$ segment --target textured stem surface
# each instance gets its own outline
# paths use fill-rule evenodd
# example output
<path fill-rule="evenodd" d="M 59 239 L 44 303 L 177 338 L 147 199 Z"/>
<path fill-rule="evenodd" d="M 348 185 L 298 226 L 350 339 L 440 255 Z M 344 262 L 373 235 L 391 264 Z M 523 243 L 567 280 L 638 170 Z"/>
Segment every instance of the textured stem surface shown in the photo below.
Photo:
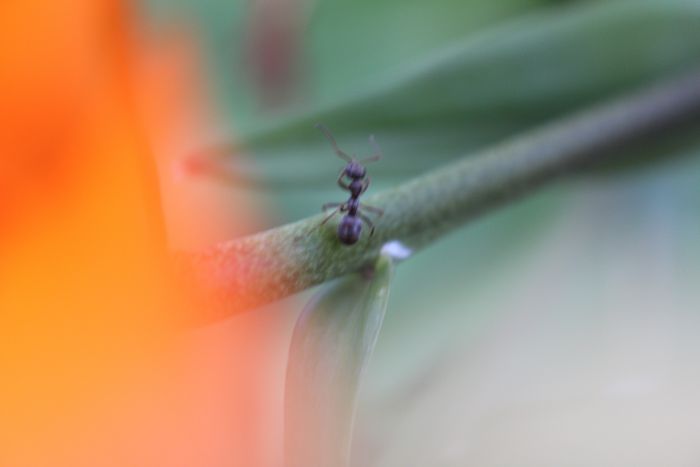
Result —
<path fill-rule="evenodd" d="M 576 172 L 584 165 L 619 154 L 622 146 L 642 141 L 654 132 L 696 119 L 700 114 L 700 71 L 682 78 L 662 83 L 617 101 L 594 108 L 473 155 L 409 181 L 397 187 L 366 199 L 367 204 L 380 207 L 386 212 L 376 223 L 376 232 L 372 238 L 365 237 L 357 244 L 349 248 L 338 243 L 333 222 L 320 228 L 321 215 L 312 217 L 250 236 L 221 243 L 202 253 L 179 253 L 178 258 L 186 274 L 210 301 L 210 308 L 194 319 L 200 322 L 207 322 L 281 298 L 328 280 L 360 269 L 376 259 L 383 244 L 396 239 L 412 250 L 423 247 L 441 235 L 486 211 L 529 193 L 567 173 Z"/>

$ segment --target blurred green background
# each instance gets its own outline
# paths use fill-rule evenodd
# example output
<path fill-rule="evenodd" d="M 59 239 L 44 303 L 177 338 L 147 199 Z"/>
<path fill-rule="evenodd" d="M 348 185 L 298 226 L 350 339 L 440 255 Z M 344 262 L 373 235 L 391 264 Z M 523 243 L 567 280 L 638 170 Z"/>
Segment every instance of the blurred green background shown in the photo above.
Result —
<path fill-rule="evenodd" d="M 700 461 L 700 345 L 696 336 L 700 330 L 700 135 L 698 126 L 676 130 L 625 152 L 648 163 L 589 173 L 550 188 L 461 229 L 399 266 L 385 324 L 363 388 L 353 456 L 356 466 L 695 465 Z M 318 213 L 322 203 L 344 198 L 334 181 L 341 164 L 313 125 L 318 120 L 331 128 L 342 148 L 359 155 L 370 154 L 367 136 L 374 133 L 386 157 L 370 168 L 374 193 L 491 144 L 700 65 L 700 2 L 687 0 L 538 1 L 534 0 L 336 0 L 314 1 L 151 0 L 146 4 L 155 28 L 186 22 L 203 44 L 211 94 L 223 115 L 219 125 L 197 142 L 203 148 L 233 138 L 246 160 L 227 158 L 226 147 L 214 151 L 215 171 L 199 183 L 226 184 L 227 197 L 253 196 L 269 214 L 269 227 Z M 249 183 L 231 183 L 231 177 L 244 177 Z"/>

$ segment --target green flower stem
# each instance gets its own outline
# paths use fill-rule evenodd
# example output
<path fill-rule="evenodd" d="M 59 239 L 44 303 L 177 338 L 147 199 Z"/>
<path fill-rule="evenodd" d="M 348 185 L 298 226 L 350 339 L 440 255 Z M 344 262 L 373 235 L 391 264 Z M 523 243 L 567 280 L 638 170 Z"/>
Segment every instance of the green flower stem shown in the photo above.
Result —
<path fill-rule="evenodd" d="M 181 262 L 194 277 L 202 293 L 213 301 L 211 308 L 197 317 L 198 321 L 210 321 L 278 299 L 331 279 L 359 270 L 375 261 L 383 244 L 395 239 L 414 251 L 427 245 L 450 230 L 481 214 L 529 193 L 568 174 L 581 171 L 588 163 L 613 158 L 623 146 L 641 142 L 652 133 L 691 121 L 700 115 L 700 71 L 648 88 L 620 100 L 591 109 L 462 159 L 364 200 L 367 204 L 383 208 L 385 213 L 376 223 L 376 232 L 371 238 L 364 235 L 360 242 L 350 247 L 341 245 L 336 237 L 334 221 L 319 227 L 323 216 L 319 215 L 250 236 L 221 243 L 202 253 L 180 255 Z"/>

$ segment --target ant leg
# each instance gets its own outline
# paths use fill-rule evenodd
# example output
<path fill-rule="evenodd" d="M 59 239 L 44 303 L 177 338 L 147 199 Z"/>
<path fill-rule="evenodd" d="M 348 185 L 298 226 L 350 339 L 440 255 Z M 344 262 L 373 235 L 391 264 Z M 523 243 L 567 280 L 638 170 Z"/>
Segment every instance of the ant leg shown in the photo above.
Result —
<path fill-rule="evenodd" d="M 337 213 L 342 210 L 342 206 L 344 206 L 342 204 L 339 206 L 330 213 L 319 225 L 320 226 L 324 225 L 326 223 Z"/>
<path fill-rule="evenodd" d="M 372 222 L 367 216 L 360 213 L 358 213 L 358 215 L 362 221 L 364 221 L 370 228 L 370 237 L 373 235 L 375 228 L 374 224 Z"/>
<path fill-rule="evenodd" d="M 343 189 L 349 191 L 350 189 L 349 185 L 343 182 L 343 178 L 345 170 L 343 169 L 340 173 L 337 179 L 337 184 Z"/>
<path fill-rule="evenodd" d="M 371 178 L 368 176 L 363 180 L 363 184 L 360 194 L 364 193 L 368 188 L 369 187 Z"/>
<path fill-rule="evenodd" d="M 363 209 L 373 213 L 381 217 L 384 213 L 384 210 L 376 207 L 371 206 L 364 204 L 360 204 L 360 209 Z"/>
<path fill-rule="evenodd" d="M 327 203 L 322 206 L 322 211 L 324 212 L 331 208 L 335 208 L 340 206 L 344 203 Z"/>

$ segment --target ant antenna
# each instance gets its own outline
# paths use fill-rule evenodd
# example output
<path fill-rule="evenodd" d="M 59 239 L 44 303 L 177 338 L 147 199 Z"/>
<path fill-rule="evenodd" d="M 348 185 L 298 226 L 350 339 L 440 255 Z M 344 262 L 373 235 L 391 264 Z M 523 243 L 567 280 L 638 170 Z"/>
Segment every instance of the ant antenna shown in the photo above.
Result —
<path fill-rule="evenodd" d="M 377 154 L 363 159 L 358 162 L 365 163 L 378 161 L 383 157 L 381 149 L 375 140 L 374 135 L 370 135 L 369 140 L 370 145 L 371 145 Z"/>
<path fill-rule="evenodd" d="M 334 149 L 335 153 L 341 158 L 347 162 L 350 162 L 354 159 L 340 149 L 337 144 L 329 129 L 323 125 L 318 123 L 314 126 L 324 134 L 324 135 L 329 141 Z"/>

